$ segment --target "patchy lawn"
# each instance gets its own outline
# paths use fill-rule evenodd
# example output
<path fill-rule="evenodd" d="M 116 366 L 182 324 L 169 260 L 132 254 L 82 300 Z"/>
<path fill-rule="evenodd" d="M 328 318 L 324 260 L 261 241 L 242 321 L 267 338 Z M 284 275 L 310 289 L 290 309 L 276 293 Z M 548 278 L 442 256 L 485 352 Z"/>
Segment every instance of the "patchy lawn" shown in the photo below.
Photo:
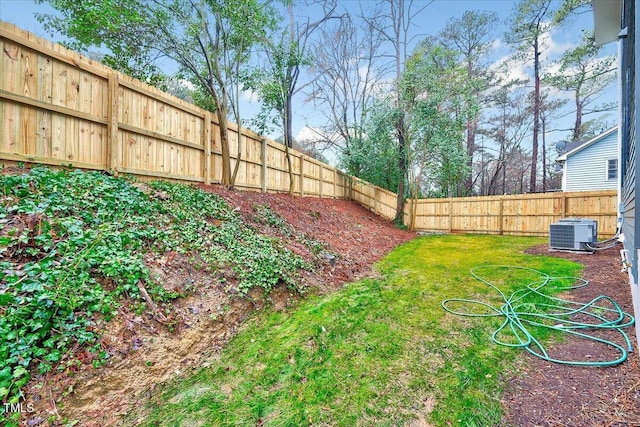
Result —
<path fill-rule="evenodd" d="M 501 324 L 501 319 L 482 320 L 455 316 L 444 311 L 441 304 L 445 298 L 471 296 L 495 303 L 500 302 L 469 274 L 473 267 L 490 264 L 526 265 L 556 276 L 573 276 L 580 272 L 581 266 L 563 259 L 525 255 L 524 249 L 540 240 L 525 238 L 477 236 L 432 236 L 417 239 L 399 247 L 377 264 L 381 277 L 364 279 L 332 294 L 313 297 L 288 310 L 255 316 L 209 366 L 166 386 L 153 397 L 147 413 L 135 421 L 148 425 L 373 425 L 432 424 L 443 425 L 497 425 L 502 417 L 501 394 L 523 351 L 496 346 L 490 339 L 491 331 Z M 502 289 L 511 291 L 536 279 L 528 270 L 511 271 Z M 496 282 L 502 274 L 496 271 Z"/>

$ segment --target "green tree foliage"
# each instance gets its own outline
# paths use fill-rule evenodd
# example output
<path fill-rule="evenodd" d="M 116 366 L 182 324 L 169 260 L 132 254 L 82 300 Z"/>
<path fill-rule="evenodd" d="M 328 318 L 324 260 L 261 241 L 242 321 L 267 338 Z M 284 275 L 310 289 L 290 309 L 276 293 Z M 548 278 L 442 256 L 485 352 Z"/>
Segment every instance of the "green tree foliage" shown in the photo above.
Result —
<path fill-rule="evenodd" d="M 573 48 L 566 51 L 556 63 L 558 68 L 555 72 L 546 74 L 543 78 L 544 82 L 562 91 L 574 92 L 575 119 L 571 138 L 573 142 L 582 138 L 584 133 L 589 131 L 583 120 L 583 116 L 591 113 L 604 111 L 612 109 L 616 105 L 593 105 L 606 88 L 614 82 L 616 76 L 615 69 L 615 57 L 611 55 L 606 57 L 601 57 L 602 47 L 595 44 L 593 31 L 587 31 L 582 34 L 580 44 Z"/>
<path fill-rule="evenodd" d="M 495 73 L 491 71 L 487 62 L 487 58 L 494 40 L 495 29 L 498 19 L 495 13 L 475 11 L 465 11 L 461 18 L 450 19 L 440 35 L 443 44 L 456 53 L 459 61 L 465 64 L 464 70 L 467 79 L 474 81 L 476 87 L 469 94 L 473 103 L 480 103 L 486 101 L 484 93 L 494 83 Z M 465 182 L 465 194 L 470 195 L 473 190 L 473 159 L 476 148 L 476 136 L 481 110 L 471 106 L 467 110 L 469 114 L 466 120 L 465 128 L 466 138 L 467 164 L 469 172 Z"/>
<path fill-rule="evenodd" d="M 389 49 L 389 66 L 393 71 L 393 87 L 392 92 L 396 96 L 394 105 L 397 111 L 395 127 L 395 137 L 397 152 L 396 159 L 402 178 L 398 180 L 396 206 L 396 214 L 394 221 L 398 223 L 403 221 L 405 200 L 408 190 L 406 184 L 409 171 L 409 143 L 406 138 L 407 129 L 400 97 L 401 93 L 399 86 L 406 61 L 409 56 L 411 39 L 410 30 L 420 13 L 430 6 L 434 1 L 418 2 L 411 0 L 379 0 L 378 5 L 378 10 L 373 18 L 367 19 L 372 29 L 379 35 L 380 39 Z"/>
<path fill-rule="evenodd" d="M 288 26 L 273 33 L 272 40 L 265 40 L 263 55 L 267 58 L 263 65 L 250 74 L 246 85 L 255 92 L 263 103 L 263 107 L 258 119 L 259 128 L 264 131 L 271 123 L 282 129 L 289 174 L 289 192 L 293 194 L 294 179 L 292 162 L 289 150 L 293 145 L 293 97 L 301 90 L 300 77 L 302 70 L 312 64 L 312 59 L 309 53 L 309 41 L 313 34 L 326 22 L 337 17 L 334 13 L 336 8 L 335 1 L 325 1 L 321 3 L 322 11 L 321 17 L 315 21 L 296 22 L 294 15 L 294 1 L 285 0 L 283 2 L 287 8 L 289 17 Z M 276 118 L 270 122 L 269 118 L 275 113 Z"/>
<path fill-rule="evenodd" d="M 47 2 L 63 16 L 36 13 L 36 18 L 43 24 L 45 29 L 51 32 L 58 32 L 69 39 L 61 43 L 70 49 L 87 54 L 90 48 L 106 49 L 107 52 L 100 54 L 100 61 L 109 66 L 126 74 L 152 85 L 161 85 L 165 78 L 164 74 L 155 63 L 158 53 L 146 48 L 153 43 L 153 34 L 147 31 L 147 27 L 161 24 L 160 18 L 146 8 L 140 8 L 139 0 L 110 0 L 101 2 L 70 0 L 35 0 L 39 3 Z"/>
<path fill-rule="evenodd" d="M 469 172 L 464 133 L 468 118 L 478 114 L 479 105 L 473 95 L 478 92 L 479 79 L 469 78 L 464 65 L 460 65 L 457 60 L 457 53 L 440 45 L 436 40 L 426 39 L 417 48 L 407 62 L 400 87 L 403 108 L 406 113 L 407 134 L 410 145 L 410 183 L 414 197 L 421 193 L 436 197 L 454 196 L 464 192 L 464 181 Z"/>
<path fill-rule="evenodd" d="M 458 194 L 468 173 L 466 148 L 464 142 L 464 133 L 466 120 L 472 112 L 468 109 L 479 107 L 471 95 L 477 88 L 474 80 L 467 79 L 464 68 L 457 64 L 455 52 L 438 45 L 430 39 L 421 44 L 407 60 L 404 72 L 398 85 L 399 93 L 378 97 L 369 110 L 369 117 L 366 123 L 365 139 L 352 141 L 350 156 L 343 157 L 344 166 L 353 174 L 391 191 L 397 188 L 399 180 L 406 179 L 411 196 L 427 195 L 435 197 L 444 197 Z M 404 175 L 397 162 L 397 124 L 399 116 L 403 116 L 404 136 L 407 147 L 408 175 Z"/>
<path fill-rule="evenodd" d="M 292 167 L 292 162 L 289 150 L 293 146 L 292 123 L 293 119 L 292 100 L 300 73 L 301 66 L 310 65 L 310 58 L 306 55 L 305 50 L 298 41 L 289 32 L 284 32 L 274 41 L 267 43 L 266 48 L 267 65 L 253 71 L 246 80 L 246 86 L 255 92 L 262 103 L 262 108 L 255 122 L 260 132 L 264 132 L 274 126 L 282 129 L 288 168 L 289 184 L 289 193 L 293 194 L 294 179 Z"/>
<path fill-rule="evenodd" d="M 554 15 L 553 20 L 555 24 L 559 24 L 563 23 L 572 17 L 583 13 L 587 13 L 591 12 L 592 8 L 592 0 L 562 0 L 562 3 Z"/>
<path fill-rule="evenodd" d="M 349 153 L 341 158 L 342 165 L 349 173 L 390 191 L 397 191 L 398 181 L 404 178 L 398 167 L 395 134 L 395 125 L 397 121 L 398 111 L 394 106 L 394 100 L 388 96 L 375 99 L 369 109 L 368 118 L 364 125 L 365 131 L 362 138 L 352 138 Z"/>

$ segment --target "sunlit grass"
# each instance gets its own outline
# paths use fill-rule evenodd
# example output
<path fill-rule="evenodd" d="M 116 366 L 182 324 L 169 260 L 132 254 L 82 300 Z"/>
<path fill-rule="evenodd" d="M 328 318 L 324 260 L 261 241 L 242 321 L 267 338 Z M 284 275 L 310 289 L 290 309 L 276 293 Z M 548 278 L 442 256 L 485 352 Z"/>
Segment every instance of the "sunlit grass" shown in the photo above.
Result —
<path fill-rule="evenodd" d="M 525 247 L 543 242 L 539 239 L 490 236 L 432 236 L 417 239 L 396 249 L 377 265 L 382 278 L 362 280 L 330 295 L 311 298 L 299 304 L 294 311 L 257 315 L 230 343 L 211 367 L 202 369 L 188 378 L 175 381 L 153 398 L 145 425 L 213 426 L 220 425 L 261 425 L 284 426 L 317 425 L 347 426 L 368 425 L 403 425 L 419 419 L 438 425 L 496 425 L 501 417 L 500 397 L 504 370 L 511 367 L 523 350 L 500 347 L 491 342 L 490 334 L 502 321 L 497 318 L 468 318 L 446 313 L 440 305 L 445 298 L 474 298 L 496 304 L 501 300 L 470 275 L 471 268 L 487 264 L 528 266 L 559 277 L 579 274 L 580 266 L 564 260 L 523 254 Z M 531 280 L 530 273 L 509 271 L 510 279 L 500 284 L 507 293 Z M 500 282 L 500 274 L 491 279 Z"/>

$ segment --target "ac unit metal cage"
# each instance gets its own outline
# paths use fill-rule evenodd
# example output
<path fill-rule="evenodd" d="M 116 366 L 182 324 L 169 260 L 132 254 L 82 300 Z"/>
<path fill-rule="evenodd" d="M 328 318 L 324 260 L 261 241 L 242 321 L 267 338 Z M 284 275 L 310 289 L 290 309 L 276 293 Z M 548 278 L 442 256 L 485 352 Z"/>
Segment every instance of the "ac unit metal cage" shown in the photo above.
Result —
<path fill-rule="evenodd" d="M 593 251 L 592 247 L 597 243 L 597 221 L 589 219 L 568 218 L 559 220 L 558 222 L 550 225 L 550 249 L 566 250 Z"/>

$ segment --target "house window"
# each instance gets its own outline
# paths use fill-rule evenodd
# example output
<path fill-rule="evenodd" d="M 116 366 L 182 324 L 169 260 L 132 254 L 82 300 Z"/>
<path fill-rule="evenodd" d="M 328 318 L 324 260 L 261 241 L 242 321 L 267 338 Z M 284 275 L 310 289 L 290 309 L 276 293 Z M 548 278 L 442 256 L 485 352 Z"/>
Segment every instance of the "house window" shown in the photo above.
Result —
<path fill-rule="evenodd" d="M 616 159 L 608 159 L 607 162 L 607 179 L 609 180 L 613 180 L 617 179 L 618 173 L 618 160 Z"/>

